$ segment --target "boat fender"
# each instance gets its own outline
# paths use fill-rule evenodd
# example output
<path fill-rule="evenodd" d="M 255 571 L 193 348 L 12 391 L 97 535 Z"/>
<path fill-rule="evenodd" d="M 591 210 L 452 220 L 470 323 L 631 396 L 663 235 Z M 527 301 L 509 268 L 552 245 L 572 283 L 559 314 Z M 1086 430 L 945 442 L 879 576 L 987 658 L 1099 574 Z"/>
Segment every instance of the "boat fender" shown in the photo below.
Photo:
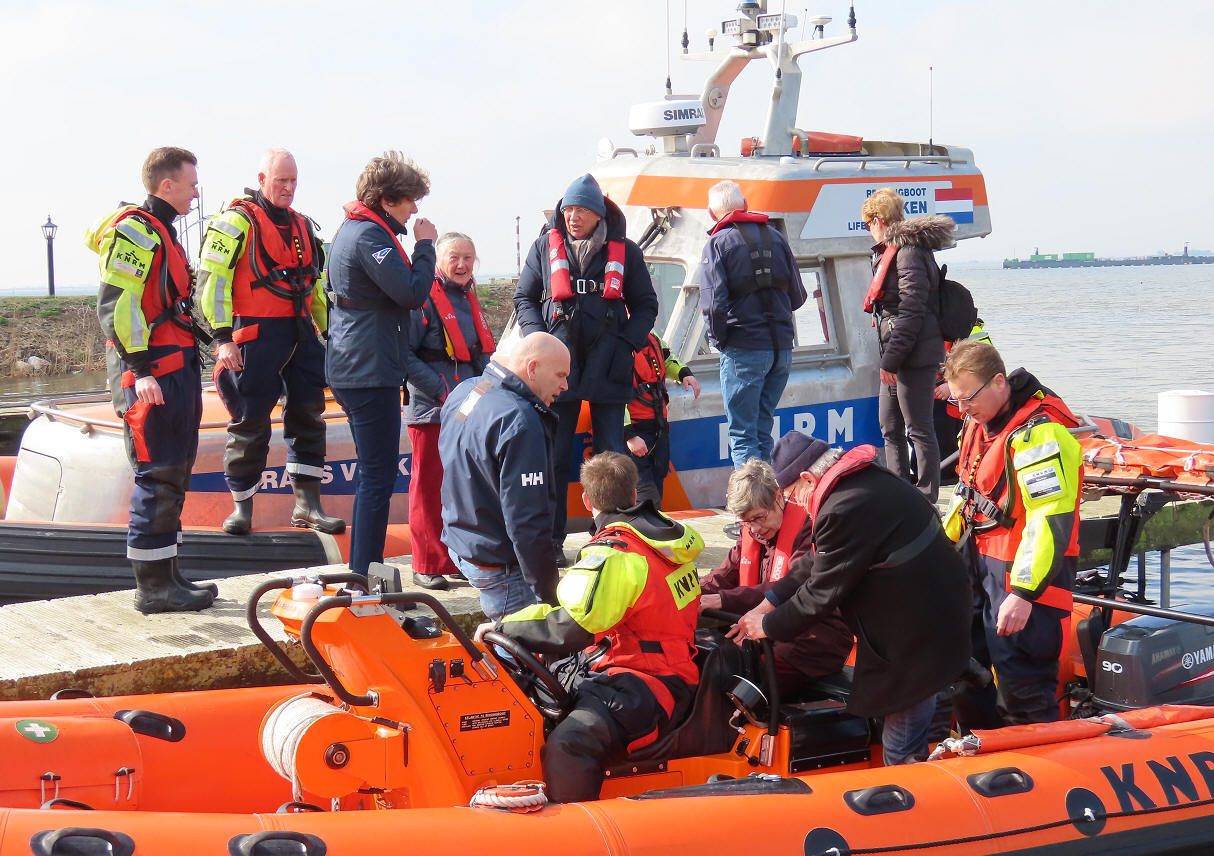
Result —
<path fill-rule="evenodd" d="M 286 830 L 269 830 L 256 833 L 234 836 L 228 843 L 228 856 L 272 856 L 286 851 L 270 843 L 282 841 L 296 843 L 306 856 L 324 856 L 327 852 L 327 846 L 322 839 L 314 835 Z M 296 848 L 292 847 L 290 852 L 297 852 Z"/>
<path fill-rule="evenodd" d="M 97 828 L 65 827 L 54 830 L 48 830 L 37 833 L 30 838 L 30 852 L 36 856 L 55 856 L 59 854 L 71 853 L 75 856 L 132 856 L 136 845 L 131 837 L 120 832 Z"/>
<path fill-rule="evenodd" d="M 470 808 L 488 808 L 523 813 L 538 811 L 547 805 L 546 784 L 538 780 L 523 780 L 512 784 L 487 786 L 481 788 L 474 793 L 469 803 Z"/>

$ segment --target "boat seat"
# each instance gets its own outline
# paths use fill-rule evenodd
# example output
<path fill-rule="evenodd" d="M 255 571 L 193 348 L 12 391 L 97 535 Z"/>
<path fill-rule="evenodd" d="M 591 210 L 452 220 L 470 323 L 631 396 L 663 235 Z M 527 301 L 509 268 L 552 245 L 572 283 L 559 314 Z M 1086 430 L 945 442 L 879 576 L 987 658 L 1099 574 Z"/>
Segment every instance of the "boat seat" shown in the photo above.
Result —
<path fill-rule="evenodd" d="M 850 699 L 854 677 L 854 667 L 850 665 L 844 665 L 839 672 L 813 679 L 805 684 L 788 698 L 782 698 L 781 703 L 794 703 L 832 699 L 846 704 Z"/>
<path fill-rule="evenodd" d="M 739 735 L 728 723 L 735 709 L 724 693 L 731 676 L 746 673 L 745 657 L 738 647 L 724 638 L 719 632 L 699 630 L 696 637 L 697 654 L 695 659 L 700 672 L 700 680 L 688 713 L 681 722 L 651 744 L 632 753 L 618 766 L 623 768 L 636 763 L 722 753 L 730 750 Z"/>

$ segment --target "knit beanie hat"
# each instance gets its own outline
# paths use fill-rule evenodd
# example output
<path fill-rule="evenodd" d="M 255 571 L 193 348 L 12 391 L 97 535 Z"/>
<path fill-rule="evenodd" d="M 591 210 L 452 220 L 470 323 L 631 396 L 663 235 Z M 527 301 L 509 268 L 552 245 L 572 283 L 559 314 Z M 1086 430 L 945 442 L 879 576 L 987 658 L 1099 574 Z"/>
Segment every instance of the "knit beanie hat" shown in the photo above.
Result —
<path fill-rule="evenodd" d="M 589 174 L 585 174 L 574 181 L 568 188 L 562 198 L 560 206 L 562 209 L 569 206 L 579 206 L 592 211 L 602 217 L 606 215 L 606 208 L 603 194 L 596 180 Z"/>
<path fill-rule="evenodd" d="M 772 450 L 772 466 L 778 483 L 782 489 L 794 484 L 802 472 L 807 471 L 811 465 L 829 449 L 828 443 L 793 429 L 779 439 Z"/>

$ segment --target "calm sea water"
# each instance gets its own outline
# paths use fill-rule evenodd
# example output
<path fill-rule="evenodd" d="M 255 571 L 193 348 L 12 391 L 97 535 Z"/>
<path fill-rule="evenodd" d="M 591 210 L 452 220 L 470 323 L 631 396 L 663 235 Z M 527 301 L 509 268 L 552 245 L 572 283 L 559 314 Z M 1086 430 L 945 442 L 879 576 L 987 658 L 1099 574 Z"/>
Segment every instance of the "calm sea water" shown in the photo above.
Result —
<path fill-rule="evenodd" d="M 1156 430 L 1159 391 L 1197 389 L 1214 392 L 1214 358 L 1210 357 L 1214 334 L 1214 265 L 1014 270 L 949 263 L 950 277 L 970 287 L 986 326 L 1010 369 L 1021 365 L 1065 399 L 1075 412 L 1125 419 L 1148 433 Z M 1172 604 L 1214 604 L 1214 573 L 1200 545 L 1172 552 Z M 1148 578 L 1157 579 L 1158 555 L 1148 558 Z"/>

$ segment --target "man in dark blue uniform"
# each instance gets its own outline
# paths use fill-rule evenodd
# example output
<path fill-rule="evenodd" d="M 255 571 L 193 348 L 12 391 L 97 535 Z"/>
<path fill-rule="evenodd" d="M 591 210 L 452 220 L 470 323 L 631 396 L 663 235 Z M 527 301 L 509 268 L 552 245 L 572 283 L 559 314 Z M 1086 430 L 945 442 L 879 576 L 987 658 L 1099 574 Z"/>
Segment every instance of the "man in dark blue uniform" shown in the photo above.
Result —
<path fill-rule="evenodd" d="M 445 467 L 442 485 L 443 538 L 458 569 L 479 590 L 483 611 L 492 620 L 537 602 L 556 603 L 557 566 L 553 538 L 554 509 L 565 500 L 552 475 L 552 433 L 557 419 L 548 406 L 567 386 L 570 352 L 551 334 L 537 332 L 523 337 L 506 355 L 496 354 L 481 377 L 464 380 L 448 396 L 441 413 L 439 451 Z"/>

